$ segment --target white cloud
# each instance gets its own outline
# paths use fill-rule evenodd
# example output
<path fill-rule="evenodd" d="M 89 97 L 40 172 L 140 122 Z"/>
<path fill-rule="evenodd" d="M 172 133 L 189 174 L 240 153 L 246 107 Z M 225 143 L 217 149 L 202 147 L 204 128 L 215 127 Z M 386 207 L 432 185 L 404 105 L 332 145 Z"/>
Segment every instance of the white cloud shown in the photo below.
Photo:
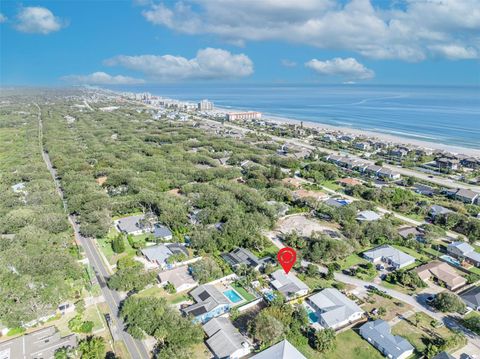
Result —
<path fill-rule="evenodd" d="M 2 23 L 7 21 L 7 17 L 1 13 L 0 14 L 0 23 Z"/>
<path fill-rule="evenodd" d="M 130 56 L 120 55 L 104 61 L 107 66 L 122 66 L 128 69 L 142 72 L 154 80 L 163 80 L 222 79 L 246 77 L 253 73 L 253 63 L 245 54 L 233 54 L 226 50 L 210 48 L 206 48 L 198 51 L 195 58 L 189 59 L 184 57 L 171 55 L 146 55 Z"/>
<path fill-rule="evenodd" d="M 129 77 L 121 75 L 112 76 L 104 72 L 96 72 L 86 75 L 70 75 L 62 77 L 62 80 L 73 83 L 78 84 L 104 85 L 128 85 L 141 84 L 146 82 L 142 79 Z"/>
<path fill-rule="evenodd" d="M 153 24 L 167 27 L 183 33 L 192 34 L 214 34 L 233 44 L 242 44 L 246 41 L 280 40 L 311 45 L 319 48 L 354 51 L 366 57 L 382 59 L 399 59 L 407 61 L 421 61 L 428 57 L 438 56 L 454 59 L 472 56 L 479 57 L 480 43 L 478 36 L 480 29 L 480 0 L 406 0 L 402 2 L 381 3 L 382 6 L 373 6 L 370 0 L 348 0 L 344 2 L 329 0 L 321 1 L 315 0 L 183 0 L 174 2 L 173 0 L 150 5 L 142 13 L 146 20 Z"/>
<path fill-rule="evenodd" d="M 29 33 L 48 34 L 60 30 L 66 24 L 61 19 L 55 16 L 49 9 L 42 7 L 23 7 L 17 15 L 17 21 L 15 27 L 18 31 Z"/>
<path fill-rule="evenodd" d="M 291 60 L 286 59 L 282 59 L 281 62 L 282 65 L 286 67 L 294 67 L 298 64 L 297 63 Z"/>
<path fill-rule="evenodd" d="M 322 75 L 331 76 L 338 76 L 350 80 L 364 80 L 373 78 L 375 76 L 374 71 L 370 70 L 353 58 L 332 58 L 334 59 L 323 61 L 313 59 L 305 63 L 305 66 Z"/>

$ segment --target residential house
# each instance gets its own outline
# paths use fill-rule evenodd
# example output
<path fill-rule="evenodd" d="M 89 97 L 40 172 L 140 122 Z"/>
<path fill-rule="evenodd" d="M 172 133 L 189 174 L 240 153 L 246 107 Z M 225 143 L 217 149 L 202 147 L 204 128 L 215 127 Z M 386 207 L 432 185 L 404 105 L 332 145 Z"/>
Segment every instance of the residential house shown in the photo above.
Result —
<path fill-rule="evenodd" d="M 468 204 L 474 204 L 478 202 L 479 198 L 479 193 L 472 191 L 468 189 L 459 189 L 455 194 L 455 198 L 458 200 Z"/>
<path fill-rule="evenodd" d="M 366 167 L 365 166 L 364 172 L 368 175 L 372 175 L 377 176 L 378 170 L 379 172 L 382 168 L 382 167 L 375 165 L 370 165 Z"/>
<path fill-rule="evenodd" d="M 335 288 L 327 288 L 309 297 L 307 300 L 311 307 L 316 310 L 316 314 L 320 325 L 325 328 L 338 329 L 343 327 L 360 319 L 363 314 L 363 310 L 355 303 Z"/>
<path fill-rule="evenodd" d="M 153 232 L 153 236 L 157 239 L 161 240 L 162 241 L 168 241 L 172 240 L 173 236 L 172 233 L 168 227 L 159 224 L 155 224 Z"/>
<path fill-rule="evenodd" d="M 228 318 L 220 317 L 212 319 L 202 326 L 208 338 L 206 343 L 215 357 L 213 358 L 224 359 L 222 358 L 236 359 L 241 358 L 247 355 L 251 352 L 251 346 L 247 340 L 232 324 Z"/>
<path fill-rule="evenodd" d="M 455 359 L 455 357 L 454 357 L 448 353 L 444 351 L 434 356 L 432 359 Z"/>
<path fill-rule="evenodd" d="M 336 207 L 334 208 L 339 208 L 349 204 L 350 203 L 346 200 L 337 198 L 328 198 L 324 203 L 329 206 Z"/>
<path fill-rule="evenodd" d="M 163 271 L 158 274 L 158 277 L 161 285 L 164 286 L 168 283 L 174 286 L 176 291 L 179 292 L 185 291 L 193 288 L 197 286 L 198 284 L 193 278 L 189 270 L 188 266 L 182 266 L 169 270 Z"/>
<path fill-rule="evenodd" d="M 404 148 L 399 148 L 397 149 L 392 149 L 389 153 L 390 156 L 395 157 L 402 158 L 408 155 L 408 150 Z"/>
<path fill-rule="evenodd" d="M 274 288 L 283 294 L 288 299 L 298 296 L 302 296 L 307 294 L 309 290 L 309 287 L 299 279 L 290 271 L 287 275 L 283 269 L 279 269 L 271 274 L 272 279 L 271 284 Z"/>
<path fill-rule="evenodd" d="M 398 234 L 404 239 L 414 239 L 418 241 L 419 242 L 425 242 L 425 234 L 422 230 L 417 227 L 403 227 L 398 230 Z"/>
<path fill-rule="evenodd" d="M 415 184 L 414 186 L 414 190 L 416 193 L 431 197 L 432 196 L 436 193 L 436 190 L 432 187 L 426 185 L 420 184 Z"/>
<path fill-rule="evenodd" d="M 377 320 L 368 322 L 361 326 L 359 331 L 360 335 L 378 350 L 386 357 L 390 359 L 404 359 L 413 354 L 414 348 L 405 338 L 391 334 L 391 329 L 387 321 L 379 319 Z"/>
<path fill-rule="evenodd" d="M 358 142 L 353 144 L 353 147 L 356 149 L 365 151 L 370 149 L 371 146 L 370 143 L 366 142 Z"/>
<path fill-rule="evenodd" d="M 192 315 L 195 322 L 205 323 L 210 319 L 230 311 L 230 301 L 212 285 L 205 284 L 196 288 L 190 292 L 190 296 L 195 300 L 196 303 L 182 309 L 183 313 L 186 315 Z"/>
<path fill-rule="evenodd" d="M 343 135 L 339 137 L 339 140 L 345 142 L 350 142 L 354 140 L 355 138 L 354 136 L 348 135 Z"/>
<path fill-rule="evenodd" d="M 234 268 L 236 268 L 242 265 L 253 268 L 253 269 L 258 270 L 263 266 L 264 262 L 258 259 L 258 257 L 251 253 L 248 249 L 241 248 L 237 248 L 229 253 L 225 253 L 221 255 L 224 260 L 228 263 Z"/>
<path fill-rule="evenodd" d="M 476 169 L 480 168 L 480 159 L 472 157 L 468 157 L 461 160 L 460 161 L 461 165 L 467 168 Z"/>
<path fill-rule="evenodd" d="M 397 269 L 403 268 L 415 262 L 415 258 L 389 245 L 383 245 L 364 252 L 363 255 L 367 260 L 374 263 L 383 262 Z"/>
<path fill-rule="evenodd" d="M 437 205 L 432 205 L 429 210 L 429 215 L 433 220 L 436 216 L 440 215 L 444 215 L 452 212 L 452 211 L 444 207 Z"/>
<path fill-rule="evenodd" d="M 426 282 L 432 279 L 437 282 L 444 284 L 446 288 L 453 291 L 463 286 L 467 283 L 467 280 L 462 276 L 453 268 L 447 263 L 436 260 L 415 268 L 415 271 L 422 280 Z"/>
<path fill-rule="evenodd" d="M 124 217 L 119 219 L 114 222 L 118 230 L 123 233 L 133 235 L 139 235 L 144 233 L 151 232 L 151 228 L 149 224 L 145 223 L 145 215 L 137 215 L 133 216 Z"/>
<path fill-rule="evenodd" d="M 457 170 L 459 166 L 459 161 L 458 159 L 448 158 L 443 157 L 435 160 L 435 163 L 438 168 L 441 169 L 453 170 Z"/>
<path fill-rule="evenodd" d="M 361 185 L 362 183 L 361 181 L 354 178 L 342 178 L 337 181 L 340 185 L 345 186 L 354 186 Z"/>
<path fill-rule="evenodd" d="M 458 259 L 462 261 L 464 260 L 478 267 L 480 266 L 480 253 L 476 252 L 473 247 L 469 244 L 465 242 L 461 241 L 451 242 L 447 247 L 447 252 Z"/>
<path fill-rule="evenodd" d="M 335 136 L 330 134 L 324 134 L 322 137 L 323 140 L 327 142 L 337 142 L 337 140 Z"/>
<path fill-rule="evenodd" d="M 381 217 L 376 212 L 368 210 L 364 211 L 362 211 L 358 213 L 356 219 L 361 222 L 374 221 L 379 220 Z"/>
<path fill-rule="evenodd" d="M 28 359 L 43 358 L 48 359 L 53 358 L 56 350 L 63 347 L 72 348 L 77 347 L 77 339 L 75 334 L 62 337 L 55 327 L 52 325 L 12 339 L 0 342 L 0 359 L 16 359 L 23 358 Z"/>
<path fill-rule="evenodd" d="M 297 350 L 288 340 L 285 339 L 280 342 L 266 349 L 252 357 L 251 359 L 306 359 L 306 357 Z"/>
<path fill-rule="evenodd" d="M 475 286 L 470 288 L 461 294 L 460 293 L 460 297 L 465 303 L 468 307 L 474 310 L 480 310 L 480 286 Z"/>
<path fill-rule="evenodd" d="M 161 267 L 162 268 L 172 268 L 172 265 L 168 263 L 168 259 L 172 256 L 182 254 L 188 257 L 188 252 L 186 248 L 183 244 L 175 243 L 170 243 L 168 244 L 160 244 L 143 248 L 141 251 L 143 255 L 148 261 Z"/>
<path fill-rule="evenodd" d="M 393 180 L 397 180 L 401 178 L 401 177 L 400 173 L 393 171 L 387 168 L 382 167 L 377 173 L 377 176 L 384 179 Z"/>

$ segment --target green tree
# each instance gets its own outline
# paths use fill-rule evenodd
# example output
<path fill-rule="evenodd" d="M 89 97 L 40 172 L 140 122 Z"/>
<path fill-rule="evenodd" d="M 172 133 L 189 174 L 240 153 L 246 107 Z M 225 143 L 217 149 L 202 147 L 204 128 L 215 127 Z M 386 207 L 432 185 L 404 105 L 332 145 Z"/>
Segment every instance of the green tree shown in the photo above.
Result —
<path fill-rule="evenodd" d="M 322 353 L 333 350 L 336 346 L 336 340 L 335 331 L 332 329 L 325 329 L 321 330 L 318 330 L 314 332 L 312 343 L 313 348 L 318 351 Z"/>
<path fill-rule="evenodd" d="M 261 343 L 264 347 L 272 344 L 279 340 L 284 333 L 284 325 L 277 319 L 266 312 L 262 311 L 255 319 L 252 326 L 251 331 L 253 337 Z"/>
<path fill-rule="evenodd" d="M 78 349 L 81 355 L 81 359 L 105 359 L 105 341 L 103 337 L 90 336 L 84 339 L 79 342 Z"/>
<path fill-rule="evenodd" d="M 202 284 L 218 278 L 222 277 L 223 273 L 222 269 L 219 266 L 215 260 L 209 257 L 204 258 L 190 265 L 191 270 L 193 276 L 195 280 Z"/>
<path fill-rule="evenodd" d="M 123 234 L 119 234 L 114 238 L 113 239 L 111 243 L 112 244 L 112 248 L 115 253 L 123 253 L 125 250 L 125 241 L 124 236 Z"/>
<path fill-rule="evenodd" d="M 462 300 L 456 295 L 452 293 L 447 292 L 443 292 L 436 295 L 433 304 L 435 308 L 443 312 L 460 312 L 458 313 L 464 312 L 466 307 Z"/>

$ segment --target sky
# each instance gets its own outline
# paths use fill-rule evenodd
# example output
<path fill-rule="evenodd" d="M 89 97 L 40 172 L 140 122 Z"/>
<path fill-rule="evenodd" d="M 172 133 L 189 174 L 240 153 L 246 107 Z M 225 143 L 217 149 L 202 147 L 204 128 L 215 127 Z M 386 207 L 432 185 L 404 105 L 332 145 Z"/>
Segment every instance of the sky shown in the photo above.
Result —
<path fill-rule="evenodd" d="M 347 83 L 421 85 L 480 85 L 480 0 L 181 0 L 122 0 L 83 0 L 30 1 L 0 0 L 0 86 L 25 85 L 30 86 L 84 84 L 121 86 L 178 83 L 304 83 L 337 84 Z"/>

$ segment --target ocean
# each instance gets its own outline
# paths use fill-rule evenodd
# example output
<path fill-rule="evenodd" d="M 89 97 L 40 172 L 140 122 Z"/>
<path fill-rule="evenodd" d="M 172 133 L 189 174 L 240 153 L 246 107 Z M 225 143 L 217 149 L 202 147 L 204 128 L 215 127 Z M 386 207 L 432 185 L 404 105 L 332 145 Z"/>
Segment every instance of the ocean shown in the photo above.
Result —
<path fill-rule="evenodd" d="M 127 89 L 131 91 L 149 92 L 155 95 L 183 100 L 198 101 L 205 98 L 211 100 L 219 107 L 260 111 L 268 115 L 365 130 L 428 142 L 441 143 L 447 145 L 480 149 L 480 87 L 409 86 L 351 85 L 297 85 L 287 84 L 261 85 L 243 84 L 239 85 L 211 84 L 205 85 L 178 84 L 159 86 L 146 86 Z"/>

